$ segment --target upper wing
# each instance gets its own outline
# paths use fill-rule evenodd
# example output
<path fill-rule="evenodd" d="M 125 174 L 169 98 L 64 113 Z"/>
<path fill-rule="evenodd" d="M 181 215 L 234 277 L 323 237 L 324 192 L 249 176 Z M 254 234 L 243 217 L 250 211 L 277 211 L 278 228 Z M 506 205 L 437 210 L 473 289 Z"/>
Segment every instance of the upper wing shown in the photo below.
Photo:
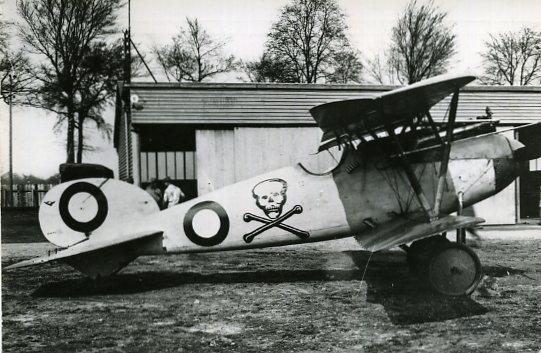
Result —
<path fill-rule="evenodd" d="M 344 132 L 362 132 L 376 131 L 384 127 L 387 119 L 394 125 L 399 125 L 403 124 L 419 114 L 427 111 L 437 103 L 457 89 L 475 80 L 475 76 L 459 76 L 441 75 L 370 98 L 347 100 L 328 103 L 317 106 L 309 111 L 318 125 L 324 132 L 322 142 L 324 144 Z"/>
<path fill-rule="evenodd" d="M 396 218 L 375 228 L 355 237 L 361 246 L 370 251 L 376 251 L 388 249 L 446 231 L 475 225 L 484 222 L 484 219 L 476 217 L 454 216 L 448 215 L 430 223 L 429 222 L 406 218 Z"/>

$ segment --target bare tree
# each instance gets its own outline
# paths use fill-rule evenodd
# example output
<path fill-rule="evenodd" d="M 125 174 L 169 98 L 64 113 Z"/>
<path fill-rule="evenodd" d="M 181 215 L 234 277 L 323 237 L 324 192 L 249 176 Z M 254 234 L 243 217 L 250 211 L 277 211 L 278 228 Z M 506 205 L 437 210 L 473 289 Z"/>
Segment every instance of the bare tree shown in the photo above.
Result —
<path fill-rule="evenodd" d="M 31 73 L 29 60 L 23 51 L 19 50 L 13 52 L 8 48 L 0 48 L 0 55 L 1 53 L 0 64 L 1 95 L 6 103 L 9 101 L 13 104 L 18 105 L 24 104 L 26 100 L 25 97 L 30 93 L 35 82 L 35 78 Z M 11 95 L 11 100 L 8 99 Z"/>
<path fill-rule="evenodd" d="M 191 19 L 187 18 L 187 29 L 182 28 L 179 34 L 173 38 L 173 44 L 154 49 L 159 63 L 164 71 L 169 81 L 174 80 L 180 82 L 184 81 L 195 82 L 200 82 L 221 73 L 229 72 L 235 69 L 236 65 L 234 55 L 226 56 L 223 51 L 226 43 L 222 41 L 212 38 L 208 32 L 200 25 L 197 19 Z"/>
<path fill-rule="evenodd" d="M 333 73 L 338 71 L 336 57 L 352 51 L 346 35 L 347 27 L 344 14 L 335 0 L 293 0 L 292 3 L 282 8 L 279 19 L 273 24 L 267 40 L 265 53 L 270 60 L 288 63 L 286 70 L 295 72 L 299 82 L 314 83 L 323 78 L 328 77 Z M 342 73 L 348 72 L 357 77 L 357 71 L 342 71 Z M 359 70 L 359 62 L 354 65 Z M 351 56 L 347 59 L 356 59 Z M 351 76 L 345 80 L 350 81 Z"/>
<path fill-rule="evenodd" d="M 390 66 L 388 60 L 388 56 L 378 54 L 372 59 L 368 61 L 366 67 L 367 67 L 366 72 L 368 77 L 368 81 L 378 84 L 383 85 L 391 84 L 392 85 L 396 84 L 395 76 L 393 70 Z"/>
<path fill-rule="evenodd" d="M 482 54 L 484 61 L 484 73 L 481 79 L 482 82 L 495 85 L 519 85 L 523 86 L 533 84 L 540 81 L 541 75 L 541 32 L 537 32 L 529 28 L 524 28 L 517 32 L 513 32 L 501 33 L 495 36 L 491 35 L 489 40 L 485 42 L 485 50 Z"/>
<path fill-rule="evenodd" d="M 33 76 L 29 74 L 28 68 L 29 64 L 28 58 L 22 50 L 13 48 L 10 44 L 10 40 L 12 36 L 11 30 L 14 24 L 3 19 L 3 14 L 0 12 L 0 66 L 1 94 L 3 99 L 7 102 L 9 101 L 13 104 L 18 104 L 21 98 L 27 91 L 33 81 Z"/>
<path fill-rule="evenodd" d="M 39 62 L 33 67 L 32 72 L 37 81 L 33 96 L 28 98 L 28 104 L 47 109 L 56 113 L 58 117 L 58 123 L 67 122 L 67 140 L 66 144 L 67 162 L 75 162 L 75 129 L 84 127 L 85 112 L 91 111 L 95 114 L 100 113 L 100 100 L 94 100 L 95 105 L 89 104 L 93 109 L 84 108 L 87 102 L 93 101 L 84 99 L 101 90 L 88 87 L 90 83 L 100 86 L 101 83 L 89 78 L 95 74 L 91 70 L 97 68 L 85 65 L 85 60 L 95 52 L 96 44 L 115 32 L 116 11 L 121 7 L 121 0 L 19 0 L 17 4 L 18 10 L 23 22 L 19 27 L 19 33 L 28 50 L 39 57 Z M 105 58 L 106 62 L 115 58 Z"/>
<path fill-rule="evenodd" d="M 259 60 L 247 62 L 242 64 L 242 68 L 251 82 L 269 82 L 292 83 L 300 82 L 300 78 L 297 71 L 295 69 L 287 59 L 273 57 L 265 51 Z"/>
<path fill-rule="evenodd" d="M 101 132 L 105 138 L 110 139 L 112 132 L 112 126 L 106 122 L 101 113 L 106 105 L 111 104 L 111 98 L 116 92 L 116 87 L 117 81 L 121 80 L 124 73 L 123 66 L 125 63 L 123 52 L 123 45 L 120 40 L 109 44 L 101 41 L 93 42 L 90 46 L 81 63 L 79 70 L 80 83 L 78 93 L 79 100 L 77 106 L 77 129 L 78 135 L 77 162 L 82 163 L 82 155 L 84 150 L 93 150 L 93 147 L 85 144 L 85 139 L 84 130 L 86 121 L 93 125 L 96 129 Z"/>
<path fill-rule="evenodd" d="M 361 79 L 361 73 L 363 69 L 363 66 L 360 60 L 360 52 L 351 48 L 346 48 L 345 50 L 337 52 L 333 57 L 332 67 L 334 71 L 326 76 L 326 81 L 330 83 L 339 83 L 343 84 L 354 83 L 359 83 Z"/>
<path fill-rule="evenodd" d="M 413 83 L 445 72 L 450 58 L 455 54 L 455 36 L 452 32 L 452 28 L 446 24 L 447 13 L 440 11 L 432 1 L 422 5 L 413 0 L 406 7 L 396 26 L 392 30 L 392 42 L 388 59 L 388 64 L 397 80 L 402 83 Z"/>
<path fill-rule="evenodd" d="M 2 48 L 5 52 L 5 50 L 8 46 L 9 36 L 9 22 L 3 19 L 3 12 L 0 12 L 0 48 Z M 1 8 L 4 6 L 3 2 L 4 1 L 0 2 Z"/>

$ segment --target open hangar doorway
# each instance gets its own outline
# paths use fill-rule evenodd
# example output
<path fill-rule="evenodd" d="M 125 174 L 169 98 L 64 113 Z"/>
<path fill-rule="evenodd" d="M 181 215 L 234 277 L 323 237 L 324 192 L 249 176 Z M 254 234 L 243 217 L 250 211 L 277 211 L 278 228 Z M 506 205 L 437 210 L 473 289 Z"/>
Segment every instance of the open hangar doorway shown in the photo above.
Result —
<path fill-rule="evenodd" d="M 529 171 L 521 175 L 519 181 L 519 222 L 528 222 L 530 221 L 537 222 L 541 221 L 541 158 L 540 158 L 529 161 Z M 538 129 L 520 129 L 516 132 L 518 135 L 518 140 L 526 145 L 537 144 L 541 144 L 541 136 L 539 136 Z"/>
<path fill-rule="evenodd" d="M 139 169 L 141 180 L 141 185 L 144 189 L 152 179 L 162 180 L 166 177 L 170 177 L 175 185 L 179 186 L 185 194 L 187 200 L 198 196 L 197 189 L 195 128 L 190 126 L 178 124 L 142 124 L 137 126 L 140 140 L 140 162 Z"/>

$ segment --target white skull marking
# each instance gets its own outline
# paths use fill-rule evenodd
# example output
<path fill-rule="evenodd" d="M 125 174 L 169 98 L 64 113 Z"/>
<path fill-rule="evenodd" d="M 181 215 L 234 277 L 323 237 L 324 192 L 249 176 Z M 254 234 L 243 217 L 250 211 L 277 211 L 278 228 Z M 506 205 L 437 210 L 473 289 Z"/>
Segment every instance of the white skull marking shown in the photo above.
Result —
<path fill-rule="evenodd" d="M 273 219 L 277 218 L 281 215 L 283 206 L 287 199 L 286 195 L 287 187 L 287 183 L 281 179 L 276 178 L 263 181 L 256 185 L 253 189 L 253 196 L 256 200 L 257 205 L 269 218 Z"/>

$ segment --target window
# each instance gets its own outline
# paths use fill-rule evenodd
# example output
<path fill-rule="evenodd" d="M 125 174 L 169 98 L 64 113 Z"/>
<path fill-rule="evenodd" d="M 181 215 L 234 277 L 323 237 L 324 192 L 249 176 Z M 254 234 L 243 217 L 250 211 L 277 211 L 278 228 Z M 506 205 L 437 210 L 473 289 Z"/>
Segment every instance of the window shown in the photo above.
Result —
<path fill-rule="evenodd" d="M 141 164 L 141 181 L 144 183 L 149 181 L 154 178 L 163 179 L 168 176 L 175 180 L 192 180 L 196 179 L 195 151 L 161 151 L 159 152 L 141 152 L 141 156 L 140 160 Z"/>
<path fill-rule="evenodd" d="M 196 180 L 195 149 L 195 128 L 183 125 L 157 125 L 139 126 L 141 147 L 140 160 L 140 168 L 141 182 L 145 183 L 153 179 L 163 179 L 168 176 L 174 180 Z"/>

